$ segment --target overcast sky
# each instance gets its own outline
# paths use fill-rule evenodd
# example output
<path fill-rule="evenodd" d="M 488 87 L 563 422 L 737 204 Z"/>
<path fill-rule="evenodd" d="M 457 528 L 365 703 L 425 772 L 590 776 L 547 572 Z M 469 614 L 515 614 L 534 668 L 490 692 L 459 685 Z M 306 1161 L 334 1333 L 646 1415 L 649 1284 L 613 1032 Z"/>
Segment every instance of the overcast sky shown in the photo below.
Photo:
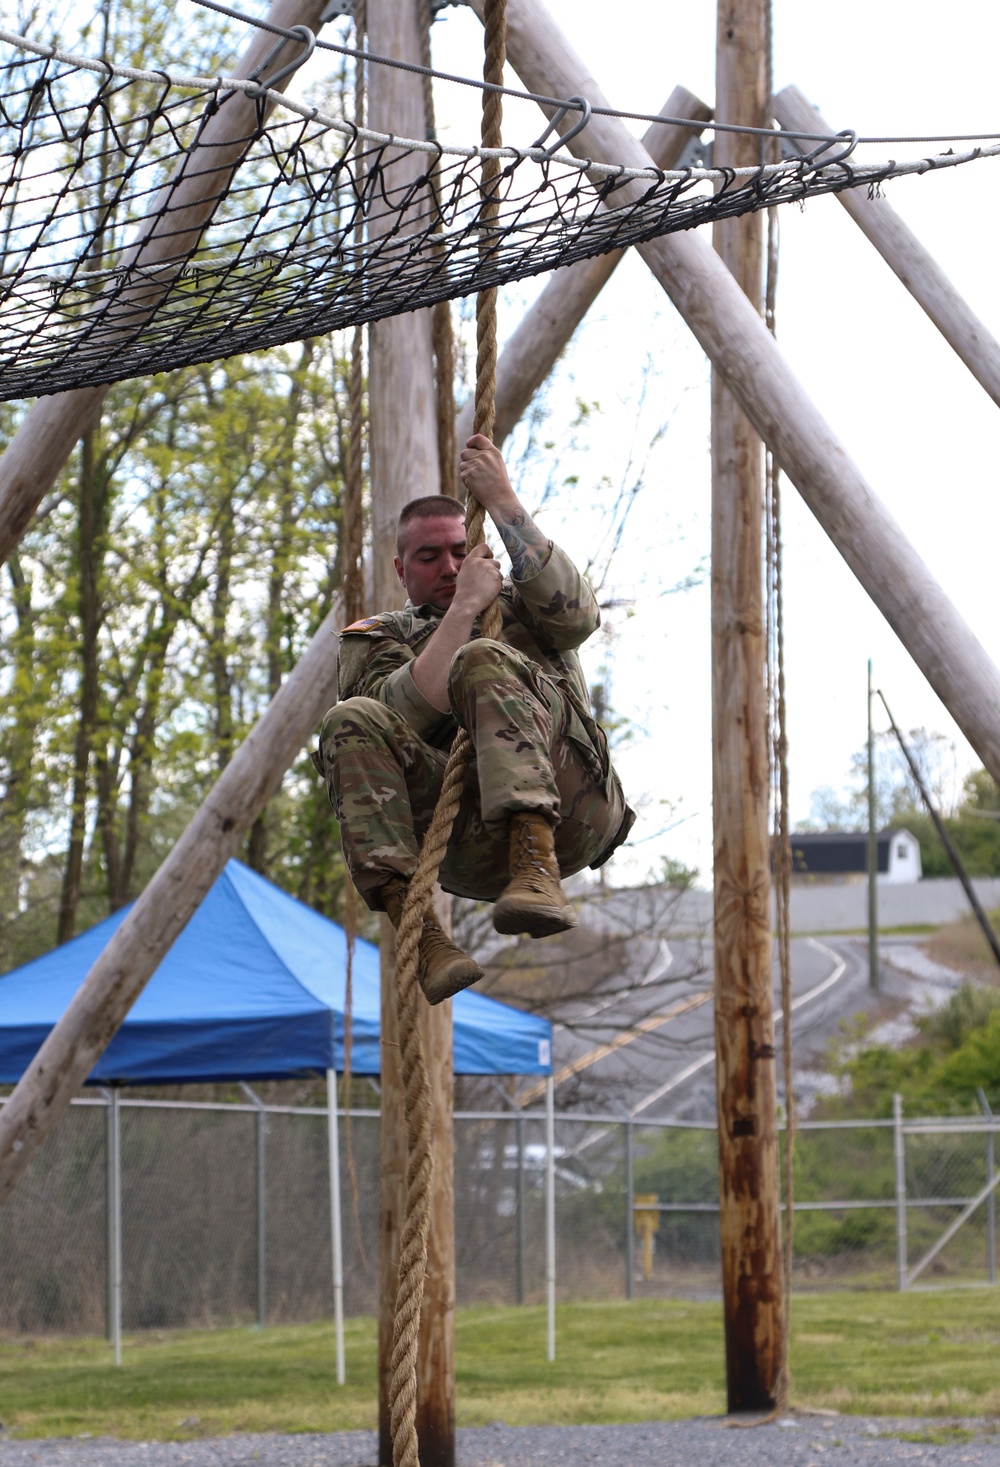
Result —
<path fill-rule="evenodd" d="M 578 509 L 557 534 L 583 560 L 591 549 L 595 523 L 587 498 L 604 477 L 619 481 L 631 443 L 641 452 L 659 425 L 667 429 L 651 456 L 613 577 L 620 595 L 636 597 L 633 616 L 613 612 L 612 695 L 637 726 L 635 745 L 619 759 L 631 793 L 645 800 L 631 872 L 664 852 L 711 871 L 711 815 L 709 609 L 707 585 L 676 595 L 659 595 L 702 564 L 708 550 L 710 491 L 708 365 L 678 315 L 638 258 L 624 264 L 579 333 L 550 391 L 554 432 L 571 417 L 576 396 L 601 404 L 581 455 L 565 467 L 579 476 Z M 842 442 L 994 659 L 1000 659 L 997 601 L 997 410 L 833 197 L 782 209 L 778 325 L 780 347 Z M 882 136 L 1000 131 L 995 69 L 1000 47 L 1000 9 L 995 0 L 971 0 L 950 10 L 849 1 L 837 6 L 774 0 L 774 88 L 797 84 L 833 125 Z M 785 493 L 786 599 L 792 817 L 806 819 L 815 789 L 845 783 L 851 755 L 865 740 L 867 658 L 904 729 L 923 725 L 953 740 L 956 778 L 979 762 L 911 660 L 789 485 Z M 615 106 L 655 113 L 678 82 L 710 101 L 714 90 L 715 4 L 694 0 L 683 6 L 629 5 L 613 8 L 587 0 L 552 0 L 550 8 Z M 988 329 L 1000 337 L 1000 286 L 996 262 L 1000 161 L 989 159 L 938 176 L 890 182 L 884 194 L 941 264 Z M 435 29 L 436 65 L 474 73 L 478 30 L 467 13 L 450 9 Z M 439 88 L 438 112 L 449 141 L 467 140 L 475 118 L 449 88 Z M 512 332 L 536 285 L 514 288 L 501 306 L 501 332 Z M 868 148 L 865 156 L 914 157 L 941 149 L 903 143 Z M 661 799 L 677 807 L 669 834 L 656 834 L 667 821 Z"/>

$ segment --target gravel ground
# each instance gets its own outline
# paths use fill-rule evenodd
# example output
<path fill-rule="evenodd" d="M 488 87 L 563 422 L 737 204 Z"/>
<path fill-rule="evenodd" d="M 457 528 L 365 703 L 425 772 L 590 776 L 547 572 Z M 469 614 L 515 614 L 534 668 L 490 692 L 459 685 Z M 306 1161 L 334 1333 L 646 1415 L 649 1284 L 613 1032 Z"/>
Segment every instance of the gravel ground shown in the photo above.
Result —
<path fill-rule="evenodd" d="M 920 1463 L 927 1467 L 965 1463 L 1000 1467 L 1000 1435 L 992 1424 L 984 1421 L 894 1420 L 879 1418 L 792 1415 L 753 1429 L 728 1429 L 724 1420 L 714 1418 L 620 1426 L 510 1428 L 502 1423 L 458 1431 L 458 1467 L 551 1467 L 568 1463 L 605 1467 L 807 1467 L 878 1467 L 882 1464 Z M 364 1431 L 323 1435 L 253 1435 L 175 1443 L 122 1442 L 109 1439 L 0 1440 L 0 1467 L 215 1467 L 375 1467 L 377 1456 L 375 1435 Z"/>

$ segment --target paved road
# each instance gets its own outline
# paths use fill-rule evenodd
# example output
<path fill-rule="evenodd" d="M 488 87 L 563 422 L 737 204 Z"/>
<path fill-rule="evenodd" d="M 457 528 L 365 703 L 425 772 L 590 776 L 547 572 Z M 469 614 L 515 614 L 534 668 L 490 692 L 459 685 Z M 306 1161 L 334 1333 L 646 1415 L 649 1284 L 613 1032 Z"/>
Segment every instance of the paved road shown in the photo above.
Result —
<path fill-rule="evenodd" d="M 696 938 L 650 940 L 629 980 L 611 980 L 604 991 L 566 1001 L 555 1014 L 554 1056 L 559 1109 L 624 1110 L 641 1117 L 711 1120 L 714 1114 L 713 1019 L 709 945 Z M 797 1073 L 806 1081 L 844 1019 L 869 1003 L 865 948 L 859 940 L 799 938 L 792 941 L 793 1035 Z M 775 1007 L 780 1030 L 780 977 L 775 973 Z"/>

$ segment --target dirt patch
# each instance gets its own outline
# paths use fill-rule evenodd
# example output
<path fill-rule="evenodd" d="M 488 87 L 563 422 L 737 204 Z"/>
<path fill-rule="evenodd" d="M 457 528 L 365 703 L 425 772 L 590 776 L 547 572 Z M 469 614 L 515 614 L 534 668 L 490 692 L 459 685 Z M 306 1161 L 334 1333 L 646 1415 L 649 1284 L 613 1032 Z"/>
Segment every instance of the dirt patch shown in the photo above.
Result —
<path fill-rule="evenodd" d="M 1000 972 L 978 923 L 969 915 L 940 928 L 922 944 L 929 958 L 960 973 L 972 981 L 1000 986 Z M 995 931 L 1000 931 L 1000 911 L 994 911 L 987 914 Z"/>

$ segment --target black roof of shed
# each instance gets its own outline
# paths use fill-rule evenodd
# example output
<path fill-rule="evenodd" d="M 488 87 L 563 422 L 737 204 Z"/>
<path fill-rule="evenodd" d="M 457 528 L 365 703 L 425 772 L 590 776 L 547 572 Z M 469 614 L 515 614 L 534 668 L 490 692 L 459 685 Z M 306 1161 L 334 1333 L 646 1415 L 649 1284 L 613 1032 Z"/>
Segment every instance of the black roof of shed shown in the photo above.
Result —
<path fill-rule="evenodd" d="M 865 830 L 845 832 L 793 833 L 791 837 L 793 873 L 834 874 L 867 872 L 868 834 Z M 883 874 L 888 871 L 890 845 L 892 838 L 901 832 L 891 827 L 877 834 L 877 870 Z"/>

